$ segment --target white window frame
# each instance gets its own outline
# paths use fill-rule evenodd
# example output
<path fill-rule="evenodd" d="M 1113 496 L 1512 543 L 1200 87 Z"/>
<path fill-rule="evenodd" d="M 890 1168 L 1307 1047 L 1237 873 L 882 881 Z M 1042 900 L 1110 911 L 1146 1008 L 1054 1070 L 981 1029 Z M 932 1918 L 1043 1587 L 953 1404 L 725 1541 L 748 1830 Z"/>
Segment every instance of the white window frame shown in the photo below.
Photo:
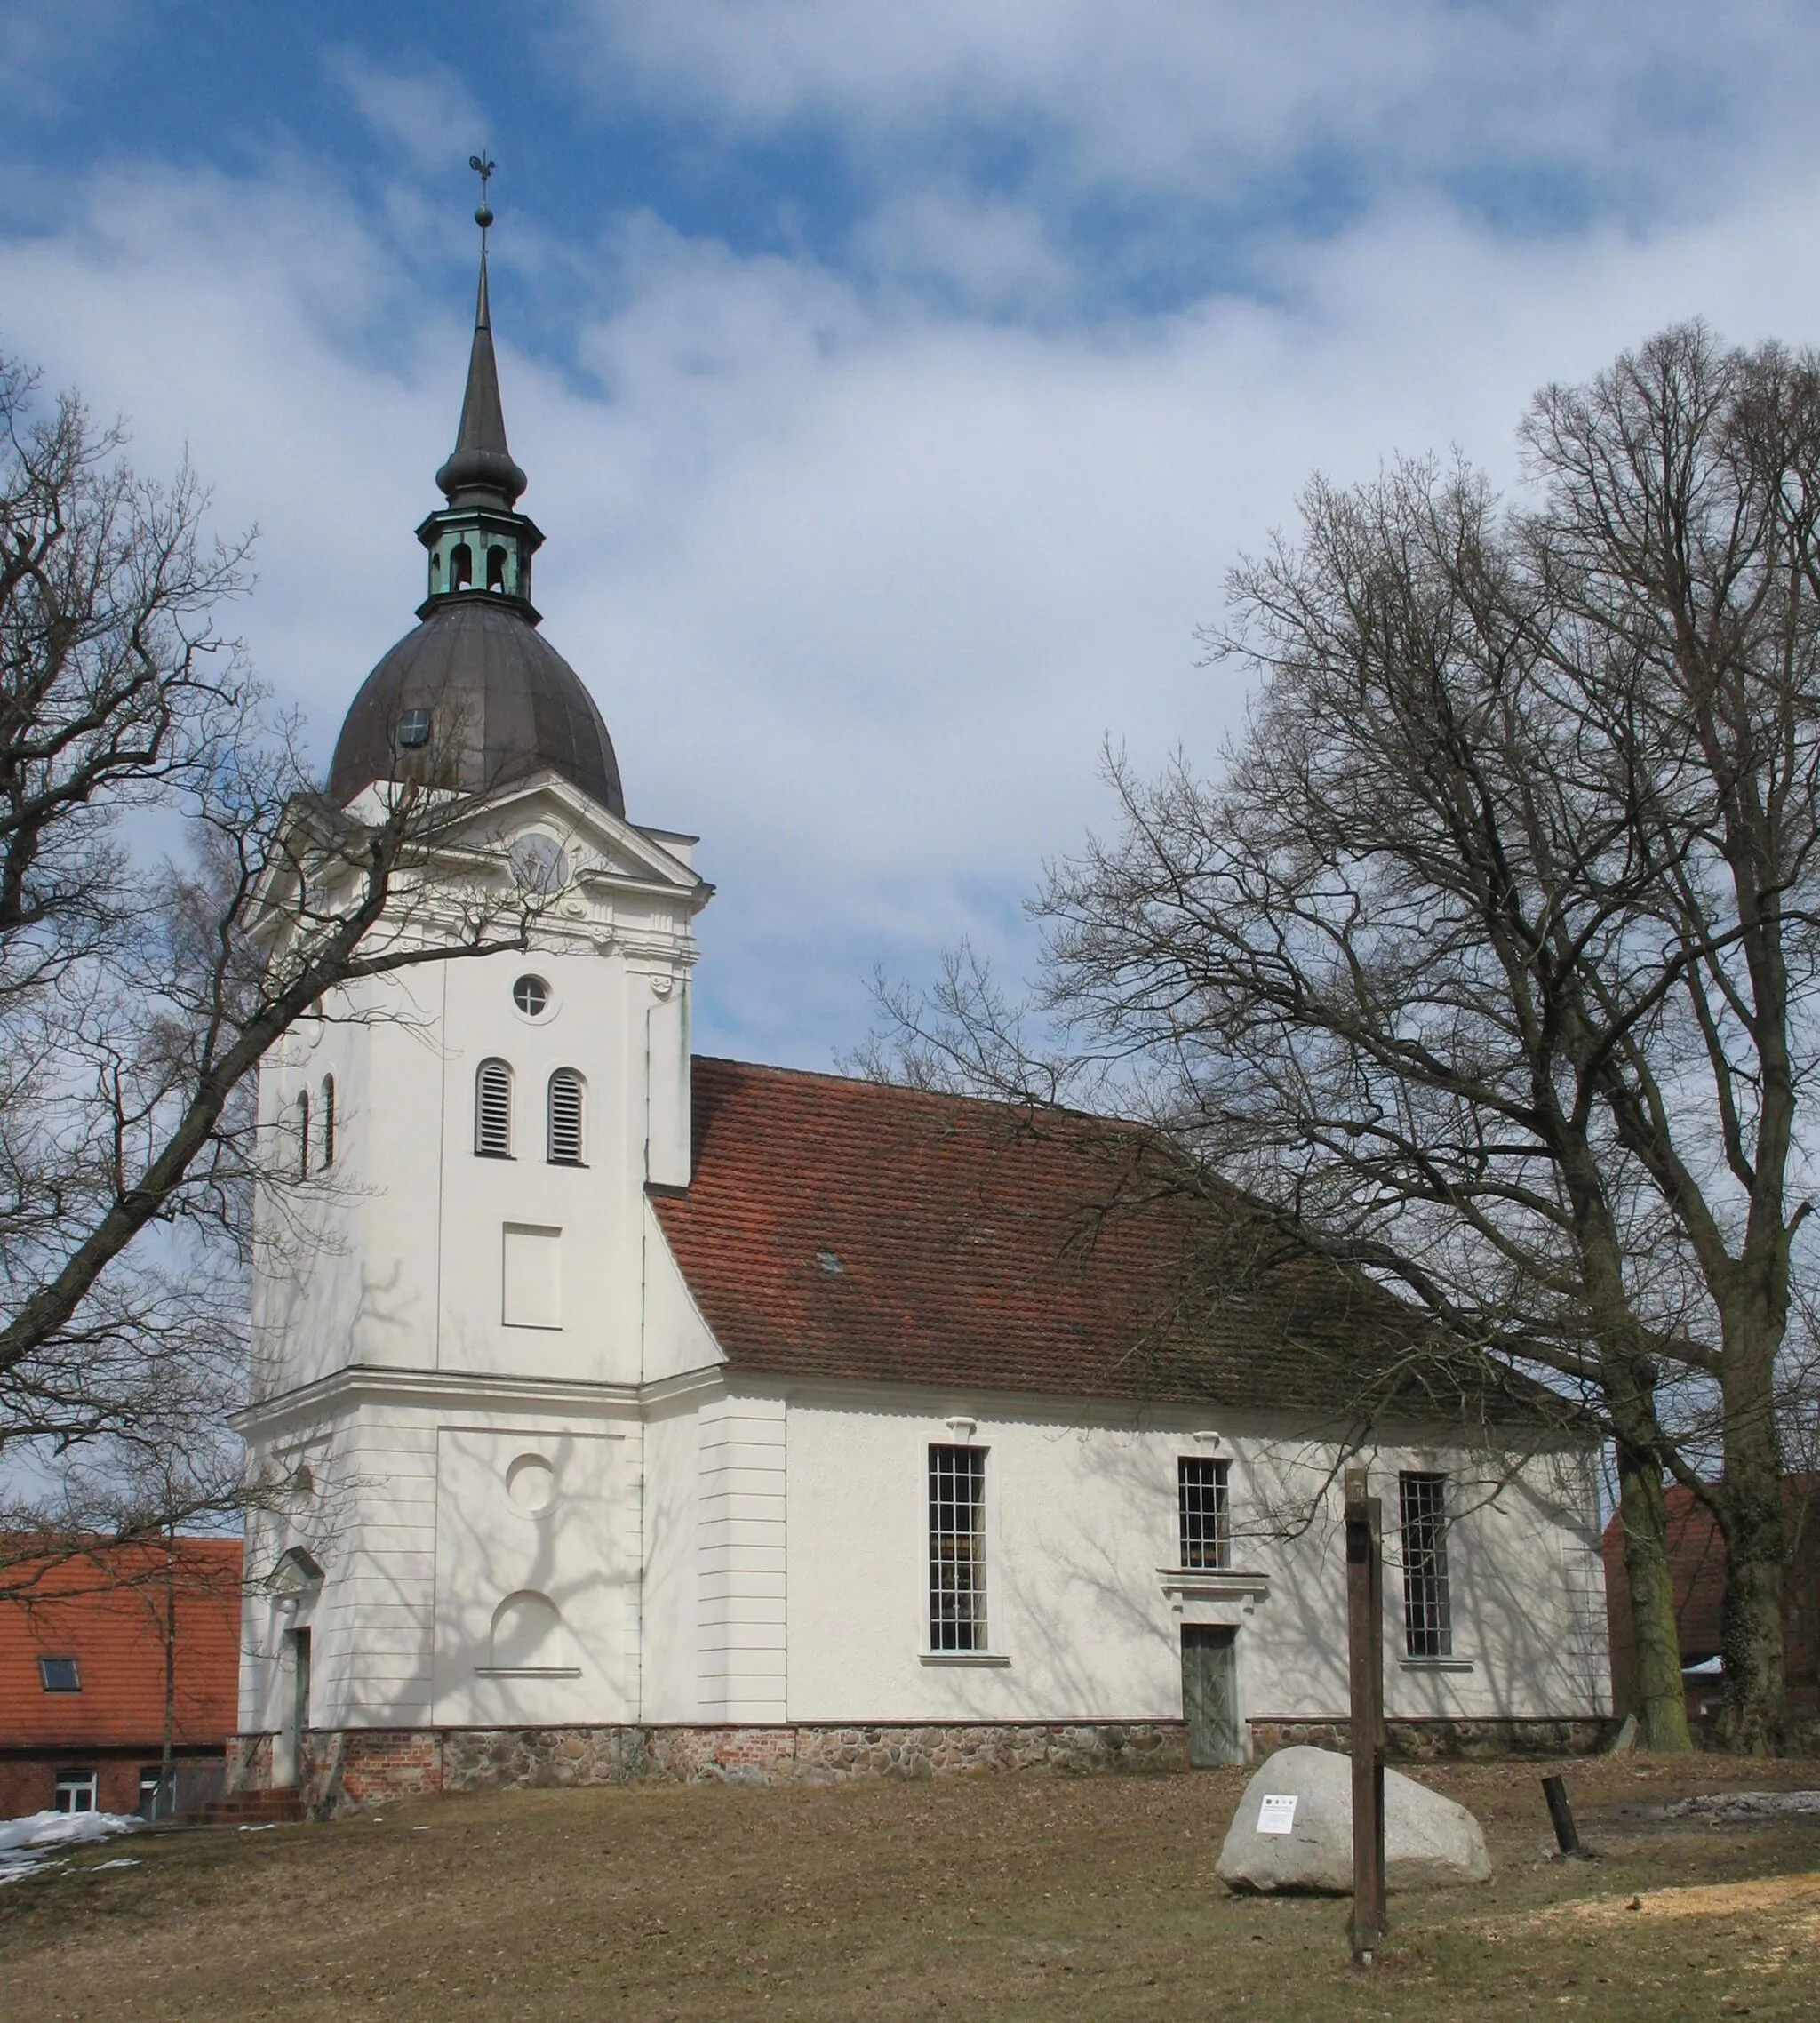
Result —
<path fill-rule="evenodd" d="M 1177 1565 L 1182 1571 L 1211 1572 L 1230 1571 L 1232 1563 L 1231 1485 L 1230 1462 L 1225 1459 L 1199 1454 L 1183 1454 L 1177 1457 Z M 1210 1559 L 1192 1557 L 1189 1550 L 1187 1496 L 1189 1470 L 1210 1470 L 1215 1491 L 1214 1556 Z"/>
<path fill-rule="evenodd" d="M 53 1788 L 52 1810 L 60 1813 L 71 1814 L 92 1813 L 99 1811 L 99 1776 L 95 1770 L 73 1769 L 58 1771 Z"/>
<path fill-rule="evenodd" d="M 996 1476 L 991 1445 L 975 1441 L 954 1439 L 929 1442 L 922 1451 L 921 1510 L 924 1646 L 920 1661 L 926 1666 L 1000 1667 L 1010 1665 L 1010 1657 L 995 1645 L 997 1592 L 995 1571 L 998 1556 L 999 1533 L 996 1511 Z M 941 1648 L 937 1642 L 933 1512 L 931 1489 L 937 1451 L 964 1451 L 979 1457 L 979 1625 L 984 1633 L 978 1643 L 963 1648 Z"/>

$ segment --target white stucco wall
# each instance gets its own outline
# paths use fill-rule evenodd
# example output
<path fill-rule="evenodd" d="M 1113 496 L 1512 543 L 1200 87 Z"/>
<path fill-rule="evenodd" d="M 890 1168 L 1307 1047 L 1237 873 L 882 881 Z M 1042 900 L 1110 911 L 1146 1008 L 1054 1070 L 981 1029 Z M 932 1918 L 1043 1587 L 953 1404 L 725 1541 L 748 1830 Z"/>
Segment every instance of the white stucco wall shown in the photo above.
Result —
<path fill-rule="evenodd" d="M 1216 1451 L 1229 1462 L 1234 1568 L 1268 1577 L 1262 1599 L 1182 1600 L 1162 1576 L 1177 1563 L 1177 1458 L 1202 1451 L 1193 1420 L 1093 1423 L 1086 1413 L 975 1405 L 972 1434 L 944 1425 L 954 1405 L 925 1407 L 794 1398 L 787 1411 L 788 1717 L 794 1722 L 1179 1718 L 1182 1621 L 1234 1622 L 1246 1719 L 1338 1717 L 1346 1707 L 1345 1595 L 1338 1491 L 1319 1491 L 1333 1451 L 1233 1422 Z M 1533 1459 L 1490 1500 L 1488 1459 L 1434 1447 L 1385 1447 L 1365 1454 L 1386 1507 L 1386 1699 L 1392 1715 L 1526 1718 L 1606 1712 L 1602 1584 L 1597 1579 L 1597 1515 L 1583 1470 Z M 988 1610 L 994 1665 L 928 1662 L 927 1460 L 929 1444 L 959 1438 L 986 1450 Z M 1408 1467 L 1449 1474 L 1454 1663 L 1447 1669 L 1402 1664 L 1401 1576 L 1395 1560 L 1396 1471 Z M 1318 1500 L 1315 1515 L 1299 1539 L 1269 1535 Z"/>
<path fill-rule="evenodd" d="M 255 1316 L 260 1395 L 291 1392 L 338 1369 L 374 1364 L 628 1383 L 643 1376 L 649 1180 L 687 1183 L 690 1134 L 688 1036 L 693 917 L 705 899 L 676 838 L 662 846 L 593 807 L 560 782 L 547 782 L 491 812 L 483 832 L 486 851 L 500 863 L 515 837 L 535 832 L 563 846 L 576 869 L 577 886 L 535 930 L 532 951 L 435 963 L 335 993 L 322 1020 L 305 1020 L 261 1070 L 259 1103 L 273 1181 L 261 1190 Z M 507 1230 L 547 1231 L 557 1307 L 515 1325 L 505 1304 Z M 475 1075 L 492 1058 L 512 1069 L 513 1155 L 480 1158 L 475 1152 Z M 584 1086 L 584 1163 L 555 1165 L 546 1157 L 548 1078 L 558 1067 L 577 1071 Z M 669 1366 L 713 1353 L 666 1256 L 655 1293 Z M 320 1166 L 321 1084 L 325 1073 L 336 1078 L 336 1162 Z M 300 1092 L 312 1101 L 312 1172 L 298 1179 L 294 1123 Z M 548 985 L 548 1005 L 534 1019 L 516 1008 L 512 985 L 528 973 Z"/>

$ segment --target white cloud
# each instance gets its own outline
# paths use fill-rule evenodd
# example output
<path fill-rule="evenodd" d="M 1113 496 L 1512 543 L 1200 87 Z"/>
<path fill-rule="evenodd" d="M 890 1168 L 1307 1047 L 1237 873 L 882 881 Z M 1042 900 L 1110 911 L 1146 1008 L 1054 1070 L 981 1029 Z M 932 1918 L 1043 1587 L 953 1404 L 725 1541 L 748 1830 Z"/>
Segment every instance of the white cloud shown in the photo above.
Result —
<path fill-rule="evenodd" d="M 1395 6 L 1329 0 L 571 0 L 566 28 L 555 39 L 564 76 L 613 101 L 632 94 L 740 132 L 770 133 L 798 121 L 834 127 L 860 158 L 939 153 L 968 124 L 1034 135 L 1042 153 L 1033 179 L 1042 187 L 1101 184 L 1249 201 L 1273 167 L 1313 149 L 1332 172 L 1440 179 L 1475 164 L 1585 174 L 1632 205 L 1698 197 L 1721 156 L 1740 144 L 1803 147 L 1820 66 L 1820 20 L 1800 0 L 1734 0 L 1717 16 L 1707 0 L 1403 0 Z"/>
<path fill-rule="evenodd" d="M 702 866 L 722 892 L 704 922 L 704 1043 L 822 1064 L 865 1023 L 863 979 L 875 960 L 914 969 L 963 932 L 1017 950 L 1016 906 L 1044 854 L 1068 851 L 1103 809 L 1094 758 L 1106 733 L 1152 763 L 1178 737 L 1206 756 L 1243 701 L 1236 673 L 1195 669 L 1194 626 L 1219 615 L 1221 574 L 1236 552 L 1285 520 L 1311 467 L 1358 477 L 1392 452 L 1454 444 L 1507 473 L 1516 417 L 1539 381 L 1585 374 L 1666 319 L 1704 311 L 1729 336 L 1805 338 L 1820 327 L 1820 276 L 1801 259 L 1820 180 L 1807 171 L 1728 203 L 1704 224 L 1534 243 L 1503 242 L 1428 197 L 1385 206 L 1336 241 L 1280 250 L 1269 303 L 1215 298 L 1184 314 L 1077 327 L 945 320 L 799 260 L 743 259 L 639 220 L 622 232 L 623 306 L 575 332 L 584 380 L 530 358 L 514 342 L 514 244 L 500 235 L 495 304 L 511 437 L 548 541 L 539 565 L 547 633 L 591 684 L 616 734 L 635 818 L 703 832 Z M 262 179 L 96 176 L 57 230 L 0 241 L 8 340 L 136 423 L 138 460 L 157 471 L 189 444 L 228 524 L 263 524 L 262 587 L 241 617 L 262 668 L 308 707 L 322 756 L 363 672 L 411 621 L 421 564 L 411 534 L 453 429 L 467 343 L 464 316 L 427 300 L 380 237 L 384 220 L 322 192 L 302 164 Z M 1033 243 L 998 217 L 960 210 L 955 239 L 1004 231 L 1009 266 Z"/>
<path fill-rule="evenodd" d="M 373 132 L 417 168 L 443 168 L 459 149 L 477 149 L 486 137 L 486 119 L 461 79 L 444 67 L 430 64 L 411 71 L 393 70 L 373 63 L 358 50 L 346 45 L 331 50 L 323 60 L 327 73 L 346 92 Z"/>

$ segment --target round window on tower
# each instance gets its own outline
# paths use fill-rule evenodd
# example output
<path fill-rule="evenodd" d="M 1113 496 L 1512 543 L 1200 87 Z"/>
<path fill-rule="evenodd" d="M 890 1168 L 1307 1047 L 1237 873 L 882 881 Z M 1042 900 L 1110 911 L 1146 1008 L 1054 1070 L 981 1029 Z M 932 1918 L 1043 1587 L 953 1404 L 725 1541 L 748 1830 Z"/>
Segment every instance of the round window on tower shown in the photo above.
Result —
<path fill-rule="evenodd" d="M 540 1019 L 548 1007 L 550 995 L 548 986 L 541 978 L 527 974 L 517 979 L 512 988 L 513 1002 L 519 1012 L 529 1019 Z"/>
<path fill-rule="evenodd" d="M 429 742 L 432 725 L 431 712 L 426 708 L 407 708 L 400 714 L 397 737 L 400 748 L 411 749 L 423 748 Z"/>

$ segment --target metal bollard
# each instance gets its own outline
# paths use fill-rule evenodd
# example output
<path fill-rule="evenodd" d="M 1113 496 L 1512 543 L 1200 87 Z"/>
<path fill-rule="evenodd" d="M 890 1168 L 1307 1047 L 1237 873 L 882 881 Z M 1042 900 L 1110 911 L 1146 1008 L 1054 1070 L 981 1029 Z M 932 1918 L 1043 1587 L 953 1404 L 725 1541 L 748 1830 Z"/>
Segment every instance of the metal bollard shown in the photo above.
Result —
<path fill-rule="evenodd" d="M 1585 1859 L 1585 1851 L 1581 1844 L 1562 1778 L 1555 1775 L 1543 1778 L 1541 1781 L 1553 1826 L 1560 1853 L 1565 1859 Z"/>

